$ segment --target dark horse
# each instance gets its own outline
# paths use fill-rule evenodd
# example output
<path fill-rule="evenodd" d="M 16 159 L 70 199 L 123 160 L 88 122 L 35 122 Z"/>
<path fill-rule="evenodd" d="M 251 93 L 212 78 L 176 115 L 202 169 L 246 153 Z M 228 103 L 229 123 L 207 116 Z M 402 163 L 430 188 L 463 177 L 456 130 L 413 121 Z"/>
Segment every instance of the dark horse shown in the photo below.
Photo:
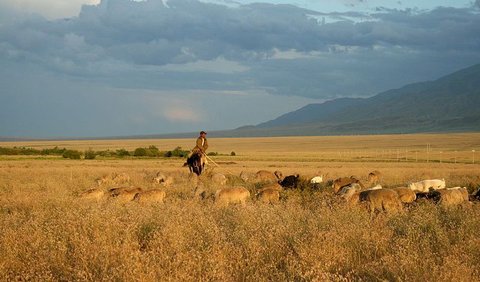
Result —
<path fill-rule="evenodd" d="M 192 172 L 200 176 L 200 175 L 204 169 L 204 167 L 202 164 L 202 157 L 201 153 L 193 153 L 188 159 L 187 157 L 187 161 L 184 166 L 187 165 L 188 165 L 190 171 L 192 174 Z"/>

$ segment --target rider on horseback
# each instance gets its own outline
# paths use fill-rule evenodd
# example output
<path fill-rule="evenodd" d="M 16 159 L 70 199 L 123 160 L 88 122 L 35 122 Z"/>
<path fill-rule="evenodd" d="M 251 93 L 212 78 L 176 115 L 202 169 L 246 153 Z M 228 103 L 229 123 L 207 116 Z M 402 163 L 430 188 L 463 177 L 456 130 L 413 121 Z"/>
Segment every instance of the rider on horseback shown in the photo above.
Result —
<path fill-rule="evenodd" d="M 192 153 L 191 154 L 199 153 L 201 156 L 202 162 L 202 166 L 204 166 L 207 162 L 206 155 L 206 151 L 208 147 L 208 142 L 206 138 L 207 133 L 205 131 L 201 131 L 199 136 L 196 141 L 196 146 L 192 149 Z"/>

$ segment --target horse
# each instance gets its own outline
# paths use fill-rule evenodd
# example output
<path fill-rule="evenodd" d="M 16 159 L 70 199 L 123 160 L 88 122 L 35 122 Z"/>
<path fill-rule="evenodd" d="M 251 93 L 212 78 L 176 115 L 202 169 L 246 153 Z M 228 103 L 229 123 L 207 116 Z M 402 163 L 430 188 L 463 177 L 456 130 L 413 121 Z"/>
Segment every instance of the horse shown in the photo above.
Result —
<path fill-rule="evenodd" d="M 189 157 L 188 156 L 187 161 L 184 166 L 187 165 L 188 165 L 190 171 L 192 174 L 192 172 L 200 176 L 204 169 L 204 166 L 202 162 L 202 154 L 200 153 L 194 153 Z"/>

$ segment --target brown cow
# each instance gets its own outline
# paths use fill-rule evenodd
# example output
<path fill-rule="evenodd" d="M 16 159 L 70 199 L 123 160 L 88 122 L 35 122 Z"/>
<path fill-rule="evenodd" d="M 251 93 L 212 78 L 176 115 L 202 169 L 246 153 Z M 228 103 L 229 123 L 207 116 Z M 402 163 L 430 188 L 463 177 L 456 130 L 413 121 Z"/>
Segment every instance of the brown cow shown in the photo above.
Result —
<path fill-rule="evenodd" d="M 138 187 L 121 187 L 117 188 L 113 188 L 109 190 L 110 196 L 114 199 L 119 202 L 125 202 L 132 201 L 136 194 L 143 191 L 143 189 Z"/>
<path fill-rule="evenodd" d="M 355 177 L 351 176 L 352 177 L 344 177 L 336 179 L 333 182 L 332 187 L 334 191 L 334 193 L 338 193 L 342 187 L 347 186 L 353 183 L 358 183 L 362 188 L 363 189 L 364 187 L 361 182 L 357 179 Z"/>
<path fill-rule="evenodd" d="M 237 187 L 229 188 L 225 188 L 217 190 L 215 194 L 215 203 L 221 205 L 227 205 L 231 203 L 240 203 L 245 206 L 247 200 L 250 196 L 250 192 L 245 188 L 240 186 L 235 186 Z"/>
<path fill-rule="evenodd" d="M 392 190 L 396 192 L 398 194 L 399 198 L 402 203 L 413 203 L 416 199 L 417 198 L 416 193 L 407 187 L 399 187 L 395 188 L 392 188 Z"/>
<path fill-rule="evenodd" d="M 143 191 L 139 192 L 135 194 L 133 200 L 139 203 L 163 203 L 166 195 L 166 192 L 160 189 L 151 189 L 153 190 Z"/>
<path fill-rule="evenodd" d="M 372 214 L 376 211 L 395 212 L 401 211 L 403 207 L 399 198 L 398 193 L 390 189 L 378 189 L 376 190 L 369 190 L 360 192 L 359 197 L 360 201 L 366 201 L 368 209 Z"/>
<path fill-rule="evenodd" d="M 264 203 L 268 203 L 272 204 L 274 203 L 278 203 L 280 198 L 279 190 L 274 188 L 263 188 L 265 189 L 261 189 L 257 195 L 257 200 Z"/>

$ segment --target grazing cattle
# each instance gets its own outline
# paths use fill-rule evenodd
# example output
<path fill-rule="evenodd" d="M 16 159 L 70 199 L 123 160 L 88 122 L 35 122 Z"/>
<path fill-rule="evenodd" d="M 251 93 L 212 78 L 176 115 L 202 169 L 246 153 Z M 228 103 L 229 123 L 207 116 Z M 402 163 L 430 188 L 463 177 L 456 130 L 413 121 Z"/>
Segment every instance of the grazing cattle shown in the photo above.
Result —
<path fill-rule="evenodd" d="M 151 189 L 153 190 L 143 191 L 139 192 L 134 195 L 133 200 L 139 203 L 163 203 L 166 195 L 166 192 L 162 190 L 158 189 Z"/>
<path fill-rule="evenodd" d="M 259 170 L 255 175 L 255 181 L 258 182 L 277 182 L 283 180 L 283 176 L 281 172 L 280 171 L 276 171 L 273 173 L 269 171 L 263 170 Z"/>
<path fill-rule="evenodd" d="M 445 183 L 445 179 L 440 180 L 438 179 L 433 179 L 431 180 L 425 180 L 417 182 L 411 183 L 408 186 L 408 188 L 414 191 L 418 192 L 425 193 L 429 192 L 430 188 L 435 189 L 433 190 L 442 189 L 446 187 Z"/>
<path fill-rule="evenodd" d="M 359 194 L 362 189 L 362 187 L 357 183 L 351 183 L 350 185 L 344 186 L 341 189 L 338 193 L 341 197 L 343 199 L 348 203 L 350 204 L 354 204 L 359 202 Z"/>
<path fill-rule="evenodd" d="M 381 211 L 390 212 L 397 212 L 402 210 L 402 205 L 397 192 L 390 189 L 379 189 L 375 190 L 369 190 L 360 192 L 359 197 L 360 202 L 366 202 L 368 210 L 372 213 L 376 211 L 383 212 Z"/>
<path fill-rule="evenodd" d="M 374 170 L 368 174 L 367 181 L 371 184 L 376 185 L 380 180 L 382 176 L 382 173 L 377 170 Z"/>
<path fill-rule="evenodd" d="M 397 187 L 395 188 L 390 189 L 394 191 L 398 194 L 398 195 L 401 202 L 404 203 L 409 204 L 414 202 L 417 198 L 417 194 L 412 190 L 407 187 Z"/>
<path fill-rule="evenodd" d="M 263 203 L 268 203 L 272 204 L 274 203 L 278 203 L 280 198 L 280 194 L 278 190 L 279 189 L 271 188 L 263 188 L 265 189 L 261 189 L 257 194 L 257 200 Z"/>
<path fill-rule="evenodd" d="M 185 166 L 186 165 L 189 167 L 190 173 L 194 173 L 199 176 L 200 176 L 204 169 L 204 165 L 202 162 L 202 157 L 201 153 L 193 153 L 188 159 L 187 157 L 187 162 L 183 165 Z"/>
<path fill-rule="evenodd" d="M 135 195 L 138 193 L 143 191 L 143 189 L 138 187 L 120 187 L 118 188 L 113 188 L 109 190 L 110 196 L 114 199 L 119 202 L 125 202 L 132 201 Z"/>
<path fill-rule="evenodd" d="M 101 189 L 97 188 L 93 188 L 83 192 L 79 195 L 80 197 L 80 198 L 88 200 L 94 200 L 98 201 L 104 198 L 105 194 L 105 192 Z"/>
<path fill-rule="evenodd" d="M 296 175 L 292 175 L 286 176 L 283 180 L 279 181 L 279 183 L 282 187 L 287 188 L 297 188 L 299 181 L 299 174 L 294 174 Z"/>
<path fill-rule="evenodd" d="M 160 184 L 165 187 L 168 187 L 172 185 L 174 181 L 173 177 L 169 176 L 166 175 L 160 172 L 158 172 L 156 176 L 152 179 L 154 183 L 159 184 Z"/>
<path fill-rule="evenodd" d="M 198 199 L 203 200 L 207 198 L 207 193 L 203 184 L 201 182 L 196 185 L 193 191 L 193 195 L 194 199 Z"/>
<path fill-rule="evenodd" d="M 323 175 L 319 176 L 316 176 L 310 179 L 310 183 L 313 184 L 319 184 L 323 182 Z"/>
<path fill-rule="evenodd" d="M 117 184 L 126 183 L 130 182 L 130 178 L 128 174 L 124 173 L 119 173 L 121 174 L 115 173 L 113 173 L 109 175 L 105 175 L 95 180 L 96 181 L 98 185 L 102 185 L 107 184 L 105 185 L 112 184 Z"/>
<path fill-rule="evenodd" d="M 440 189 L 429 192 L 429 196 L 440 206 L 446 208 L 460 205 L 469 201 L 468 192 L 465 188 L 460 188 L 458 189 Z"/>
<path fill-rule="evenodd" d="M 217 190 L 215 194 L 215 203 L 219 205 L 227 205 L 233 203 L 239 203 L 243 205 L 245 205 L 247 200 L 250 196 L 250 193 L 246 188 L 239 186 L 231 188 L 225 188 Z"/>
<path fill-rule="evenodd" d="M 344 177 L 336 179 L 333 182 L 332 187 L 334 191 L 334 193 L 338 193 L 338 192 L 342 187 L 355 183 L 359 184 L 362 188 L 363 190 L 363 186 L 362 184 L 359 180 L 352 176 L 350 177 Z"/>
<path fill-rule="evenodd" d="M 264 185 L 257 191 L 259 192 L 264 189 L 273 189 L 279 191 L 283 191 L 283 187 L 278 183 L 271 183 Z"/>
<path fill-rule="evenodd" d="M 218 173 L 216 173 L 211 176 L 211 178 L 212 182 L 217 185 L 222 185 L 220 186 L 226 185 L 227 181 L 227 179 L 224 174 Z"/>
<path fill-rule="evenodd" d="M 240 173 L 240 177 L 244 182 L 248 182 L 254 180 L 256 175 L 253 173 L 245 171 L 243 171 Z"/>

